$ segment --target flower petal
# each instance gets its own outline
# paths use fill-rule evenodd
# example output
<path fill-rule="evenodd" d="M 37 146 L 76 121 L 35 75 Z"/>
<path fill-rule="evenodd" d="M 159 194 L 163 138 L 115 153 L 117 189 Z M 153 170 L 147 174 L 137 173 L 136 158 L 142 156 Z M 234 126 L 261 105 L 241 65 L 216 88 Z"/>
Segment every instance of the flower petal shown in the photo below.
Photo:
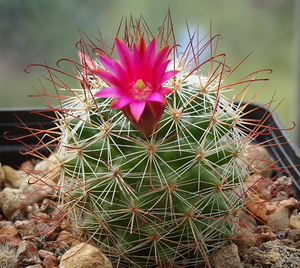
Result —
<path fill-rule="evenodd" d="M 128 83 L 126 72 L 124 70 L 117 61 L 114 60 L 106 57 L 100 56 L 99 58 L 101 62 L 108 71 L 114 74 L 114 75 L 118 80 L 123 82 L 123 84 L 126 83 Z"/>
<path fill-rule="evenodd" d="M 95 68 L 95 64 L 91 58 L 91 57 L 81 52 L 78 52 L 78 56 L 81 64 L 82 65 L 85 67 L 88 67 L 89 69 L 93 69 Z"/>
<path fill-rule="evenodd" d="M 173 90 L 171 88 L 167 87 L 161 87 L 157 92 L 162 95 L 166 95 L 172 93 Z"/>
<path fill-rule="evenodd" d="M 129 104 L 133 102 L 134 100 L 131 98 L 127 96 L 124 96 L 123 94 L 123 96 L 117 99 L 116 100 L 115 98 L 111 104 L 111 108 L 120 109 Z"/>
<path fill-rule="evenodd" d="M 165 73 L 161 76 L 159 81 L 158 82 L 159 85 L 161 85 L 166 81 L 170 79 L 175 76 L 175 75 L 179 72 L 175 70 L 173 71 L 169 71 Z"/>
<path fill-rule="evenodd" d="M 94 69 L 90 70 L 93 74 L 99 77 L 104 80 L 104 81 L 110 85 L 116 86 L 122 88 L 122 85 L 120 81 L 109 72 L 105 71 L 101 69 Z"/>
<path fill-rule="evenodd" d="M 145 63 L 151 68 L 153 64 L 155 57 L 155 44 L 156 40 L 154 39 L 152 39 L 149 44 L 145 52 L 143 59 L 144 63 Z"/>
<path fill-rule="evenodd" d="M 147 101 L 152 101 L 156 102 L 165 103 L 165 100 L 160 93 L 156 92 L 153 93 L 144 100 Z"/>
<path fill-rule="evenodd" d="M 131 103 L 130 104 L 130 109 L 132 114 L 134 118 L 137 122 L 139 121 L 142 114 L 144 110 L 145 106 L 145 101 L 135 101 Z"/>
<path fill-rule="evenodd" d="M 117 38 L 115 38 L 115 42 L 116 48 L 120 63 L 124 70 L 126 70 L 127 76 L 132 78 L 133 77 L 132 66 L 132 54 L 128 47 L 120 40 Z"/>
<path fill-rule="evenodd" d="M 96 93 L 95 95 L 96 97 L 105 98 L 112 97 L 116 98 L 120 98 L 124 96 L 123 91 L 118 87 L 113 87 L 115 86 L 111 87 L 104 88 Z"/>
<path fill-rule="evenodd" d="M 153 68 L 156 68 L 164 62 L 169 52 L 169 46 L 167 46 L 165 47 L 159 51 L 155 57 L 155 60 Z"/>

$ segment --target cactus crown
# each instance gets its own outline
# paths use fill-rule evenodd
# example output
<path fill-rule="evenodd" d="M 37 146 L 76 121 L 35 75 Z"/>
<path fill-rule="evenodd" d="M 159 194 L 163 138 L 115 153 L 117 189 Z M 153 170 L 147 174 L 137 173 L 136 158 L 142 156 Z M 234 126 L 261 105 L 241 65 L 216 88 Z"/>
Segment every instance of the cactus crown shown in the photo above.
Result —
<path fill-rule="evenodd" d="M 75 78 L 81 87 L 73 90 L 65 84 L 52 68 L 45 66 L 49 73 L 48 80 L 52 82 L 60 102 L 60 108 L 52 107 L 57 115 L 56 128 L 48 131 L 49 135 L 60 131 L 56 156 L 60 174 L 57 185 L 57 193 L 67 214 L 64 218 L 75 232 L 79 232 L 110 257 L 116 267 L 195 267 L 203 262 L 209 263 L 208 256 L 232 237 L 239 210 L 243 205 L 245 194 L 244 180 L 251 174 L 245 149 L 255 137 L 255 133 L 242 131 L 247 123 L 242 118 L 244 106 L 226 98 L 222 92 L 237 86 L 243 86 L 238 95 L 242 96 L 255 81 L 267 81 L 257 78 L 259 71 L 234 83 L 227 83 L 234 69 L 226 65 L 226 56 L 215 51 L 220 35 L 213 36 L 202 45 L 195 43 L 195 35 L 190 36 L 189 44 L 180 56 L 175 42 L 171 19 L 167 16 L 155 39 L 142 20 L 134 21 L 130 19 L 124 23 L 124 37 L 115 38 L 114 47 L 109 50 L 103 41 L 98 47 L 90 40 L 90 44 L 80 40 L 79 64 L 69 60 L 76 72 Z M 206 60 L 202 60 L 206 48 L 211 52 Z M 92 59 L 92 52 L 96 52 L 98 59 Z"/>

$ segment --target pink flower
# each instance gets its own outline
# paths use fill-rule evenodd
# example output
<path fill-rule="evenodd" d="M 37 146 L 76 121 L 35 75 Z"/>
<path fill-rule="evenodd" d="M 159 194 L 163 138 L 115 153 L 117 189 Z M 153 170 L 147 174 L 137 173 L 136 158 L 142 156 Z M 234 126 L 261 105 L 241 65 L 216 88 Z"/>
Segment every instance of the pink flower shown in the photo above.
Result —
<path fill-rule="evenodd" d="M 87 55 L 82 52 L 78 52 L 78 58 L 79 56 L 81 66 L 82 66 L 80 79 L 79 81 L 82 88 L 87 89 L 85 88 L 90 88 L 90 84 L 88 80 L 93 79 L 93 75 L 90 70 L 96 68 L 96 63 Z"/>
<path fill-rule="evenodd" d="M 96 93 L 95 97 L 105 98 L 110 97 L 114 98 L 111 104 L 111 108 L 121 109 L 126 117 L 128 118 L 135 128 L 139 130 L 147 136 L 151 135 L 160 119 L 165 107 L 165 100 L 164 95 L 171 93 L 171 89 L 167 87 L 163 87 L 163 83 L 173 77 L 178 71 L 165 71 L 170 61 L 166 59 L 170 50 L 168 46 L 164 47 L 156 53 L 156 46 L 154 38 L 147 47 L 143 36 L 139 41 L 133 45 L 131 49 L 116 37 L 115 42 L 116 50 L 119 60 L 117 61 L 107 57 L 101 56 L 99 58 L 106 70 L 98 69 L 91 71 L 106 82 L 109 86 Z"/>

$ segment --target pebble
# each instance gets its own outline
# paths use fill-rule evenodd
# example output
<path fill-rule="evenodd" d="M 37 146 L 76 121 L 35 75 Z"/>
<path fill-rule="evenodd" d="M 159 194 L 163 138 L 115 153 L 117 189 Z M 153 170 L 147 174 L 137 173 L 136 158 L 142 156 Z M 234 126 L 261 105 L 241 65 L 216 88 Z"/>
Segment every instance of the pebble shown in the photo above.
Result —
<path fill-rule="evenodd" d="M 296 243 L 294 242 L 300 241 L 300 229 L 293 229 L 289 231 L 288 235 L 288 239 L 293 242 Z"/>
<path fill-rule="evenodd" d="M 57 238 L 59 234 L 62 230 L 61 226 L 56 223 L 48 223 L 44 229 L 41 231 L 43 232 L 45 241 L 55 241 Z"/>
<path fill-rule="evenodd" d="M 12 215 L 16 210 L 19 205 L 20 205 L 21 201 L 21 194 L 20 190 L 16 189 L 6 188 L 1 192 L 0 193 L 0 206 L 3 213 L 8 220 L 11 220 Z"/>
<path fill-rule="evenodd" d="M 17 247 L 21 241 L 18 230 L 13 226 L 3 226 L 0 231 L 0 242 L 8 244 L 11 247 Z"/>
<path fill-rule="evenodd" d="M 214 254 L 212 256 L 212 262 L 214 266 L 212 267 L 217 268 L 229 268 L 227 267 L 234 268 L 241 268 L 242 266 L 241 261 L 240 259 L 237 245 L 233 244 L 230 244 L 230 245 L 223 248 L 219 250 Z"/>
<path fill-rule="evenodd" d="M 26 206 L 36 203 L 41 203 L 47 196 L 51 195 L 53 191 L 53 187 L 54 183 L 49 180 L 42 181 L 37 181 L 37 179 L 32 180 L 32 175 L 20 185 L 20 189 L 5 188 L 0 194 L 0 206 L 5 217 L 9 220 L 11 220 L 13 214 L 17 209 L 22 211 L 23 210 L 27 210 Z M 29 184 L 28 181 L 33 182 L 37 182 L 33 184 Z"/>
<path fill-rule="evenodd" d="M 285 229 L 289 227 L 291 223 L 290 214 L 290 210 L 294 208 L 298 201 L 294 198 L 292 197 L 281 201 L 277 203 L 277 210 L 276 208 L 272 214 L 267 215 L 267 221 L 268 225 L 272 227 L 274 230 L 281 229 Z M 292 216 L 292 220 L 293 222 L 293 218 Z"/>
<path fill-rule="evenodd" d="M 5 174 L 4 184 L 5 188 L 9 188 L 18 189 L 21 185 L 24 180 L 22 176 L 21 177 L 21 173 L 25 173 L 23 171 L 21 172 L 9 166 L 5 165 L 3 165 L 2 168 Z"/>
<path fill-rule="evenodd" d="M 49 156 L 48 158 L 37 163 L 34 168 L 35 171 L 38 172 L 44 173 L 50 170 L 51 170 L 57 166 L 58 163 L 59 165 L 59 161 L 56 154 L 54 153 L 50 155 Z"/>
<path fill-rule="evenodd" d="M 276 240 L 276 235 L 272 232 L 268 232 L 264 233 L 260 233 L 255 235 L 256 241 L 256 246 L 261 246 L 264 242 Z"/>
<path fill-rule="evenodd" d="M 68 245 L 68 246 L 73 247 L 81 242 L 75 238 L 74 235 L 73 235 L 69 232 L 65 230 L 62 230 L 58 235 L 58 236 L 56 240 L 56 242 L 63 242 Z"/>
<path fill-rule="evenodd" d="M 50 216 L 46 213 L 42 212 L 40 212 L 36 214 L 31 217 L 31 219 L 35 220 L 36 224 L 37 224 L 37 228 L 40 230 L 44 230 L 48 224 L 50 220 Z"/>
<path fill-rule="evenodd" d="M 290 194 L 294 192 L 292 184 L 292 179 L 291 177 L 283 176 L 278 178 L 269 186 L 271 192 L 273 196 L 280 194 L 281 192 L 285 192 L 286 194 Z"/>
<path fill-rule="evenodd" d="M 20 186 L 20 191 L 25 194 L 24 195 L 25 199 L 22 203 L 25 205 L 29 205 L 35 203 L 42 203 L 42 201 L 53 193 L 55 183 L 53 181 L 46 179 L 38 178 L 31 175 L 29 176 L 28 176 L 25 182 Z"/>
<path fill-rule="evenodd" d="M 30 160 L 26 160 L 28 161 L 23 162 L 20 167 L 19 170 L 23 170 L 24 172 L 28 171 L 29 172 L 33 170 L 34 169 L 34 165 L 32 161 Z"/>
<path fill-rule="evenodd" d="M 113 267 L 109 259 L 97 248 L 89 244 L 83 243 L 81 243 L 67 251 L 62 257 L 61 260 L 60 264 L 60 268 L 86 268 L 88 267 L 93 268 L 111 268 Z"/>
<path fill-rule="evenodd" d="M 54 153 L 53 153 L 46 159 L 39 162 L 35 165 L 34 170 L 35 174 L 39 174 L 42 176 L 46 175 L 48 179 L 56 183 L 58 182 L 60 175 L 60 167 L 58 159 L 56 154 Z M 51 169 L 51 172 L 47 172 L 50 171 Z"/>
<path fill-rule="evenodd" d="M 260 174 L 253 174 L 245 179 L 245 183 L 250 192 L 252 192 L 260 197 L 260 198 L 265 199 L 270 199 L 271 197 L 270 190 L 267 190 L 267 189 L 270 184 L 270 180 L 269 180 L 265 178 Z"/>
<path fill-rule="evenodd" d="M 29 241 L 24 240 L 20 242 L 19 245 L 17 252 L 17 259 L 19 263 L 25 263 L 36 264 L 37 261 L 40 261 L 38 250 L 36 246 L 31 242 Z"/>
<path fill-rule="evenodd" d="M 44 212 L 48 214 L 52 213 L 55 209 L 55 208 L 57 205 L 55 202 L 50 200 L 51 199 L 45 198 L 43 201 L 39 211 L 42 212 Z"/>
<path fill-rule="evenodd" d="M 269 154 L 267 149 L 259 145 L 255 144 L 252 144 L 247 147 L 246 152 L 248 159 L 249 157 L 249 162 L 250 168 L 252 168 L 256 173 L 257 169 L 265 178 L 270 178 L 272 174 L 273 170 L 272 164 L 274 163 L 274 159 Z"/>
<path fill-rule="evenodd" d="M 255 237 L 254 231 L 248 225 L 242 224 L 241 224 L 235 234 L 236 240 L 235 238 L 233 242 L 238 246 L 239 253 L 240 251 L 241 255 L 245 255 L 248 250 L 248 249 L 255 245 L 256 242 Z"/>
<path fill-rule="evenodd" d="M 259 218 L 262 222 L 266 223 L 267 221 L 267 215 L 268 211 L 267 207 L 267 203 L 264 199 L 260 198 L 257 194 L 253 193 L 252 193 L 248 200 L 247 200 L 245 205 L 247 208 L 252 214 L 255 217 Z"/>
<path fill-rule="evenodd" d="M 58 265 L 58 261 L 56 257 L 55 258 L 54 254 L 48 251 L 44 250 L 39 250 L 38 252 L 40 257 L 43 261 L 43 263 L 45 266 L 45 267 L 49 268 L 53 268 L 57 266 Z"/>
<path fill-rule="evenodd" d="M 5 179 L 5 173 L 3 169 L 1 162 L 0 164 L 0 182 L 1 184 L 4 183 Z"/>
<path fill-rule="evenodd" d="M 25 220 L 21 221 L 16 221 L 14 225 L 14 226 L 22 236 L 32 236 L 38 234 L 38 230 L 36 222 L 33 220 Z"/>
<path fill-rule="evenodd" d="M 275 211 L 275 212 L 269 215 L 267 215 L 267 222 L 269 226 L 273 228 L 273 230 L 281 229 L 285 229 L 289 227 L 289 216 L 290 212 L 288 208 L 283 206 L 279 206 Z"/>
<path fill-rule="evenodd" d="M 300 250 L 282 245 L 279 241 L 275 240 L 276 241 L 270 241 L 263 244 L 259 247 L 254 247 L 250 248 L 248 253 L 244 257 L 244 268 L 263 268 L 270 267 L 268 268 L 287 267 L 299 267 L 300 259 Z"/>
<path fill-rule="evenodd" d="M 296 229 L 300 229 L 300 222 L 298 218 L 294 215 L 291 215 L 289 220 L 289 224 L 291 228 Z"/>
<path fill-rule="evenodd" d="M 289 209 L 291 209 L 295 208 L 296 205 L 298 201 L 295 198 L 291 197 L 290 198 L 282 200 L 279 202 L 279 206 L 281 206 L 285 207 Z"/>

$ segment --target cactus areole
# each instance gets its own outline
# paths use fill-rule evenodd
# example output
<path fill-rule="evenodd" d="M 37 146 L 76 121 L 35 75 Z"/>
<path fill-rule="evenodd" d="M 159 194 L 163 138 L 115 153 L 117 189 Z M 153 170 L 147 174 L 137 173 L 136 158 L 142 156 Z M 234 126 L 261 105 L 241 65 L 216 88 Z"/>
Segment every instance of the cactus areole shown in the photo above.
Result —
<path fill-rule="evenodd" d="M 209 256 L 233 237 L 239 216 L 239 210 L 243 206 L 246 189 L 243 182 L 255 169 L 249 169 L 246 148 L 256 135 L 253 131 L 242 131 L 243 105 L 237 105 L 222 93 L 234 87 L 242 87 L 238 94 L 242 100 L 249 87 L 267 80 L 258 78 L 260 70 L 235 82 L 230 82 L 230 76 L 235 67 L 229 68 L 225 61 L 226 55 L 216 53 L 216 45 L 220 39 L 219 35 L 209 37 L 201 46 L 193 35 L 189 35 L 190 43 L 179 53 L 180 44 L 176 44 L 171 20 L 168 14 L 156 37 L 150 34 L 143 18 L 137 21 L 130 19 L 123 24 L 125 38 L 116 37 L 111 50 L 101 39 L 99 47 L 93 42 L 80 41 L 79 63 L 68 60 L 76 71 L 75 79 L 79 82 L 80 88 L 71 88 L 54 72 L 61 71 L 45 66 L 60 103 L 60 108 L 53 107 L 57 115 L 57 128 L 51 131 L 61 131 L 56 154 L 60 176 L 57 186 L 57 191 L 63 207 L 67 212 L 65 218 L 70 229 L 86 238 L 88 242 L 98 246 L 111 260 L 115 267 L 197 267 L 203 263 L 209 264 Z"/>

